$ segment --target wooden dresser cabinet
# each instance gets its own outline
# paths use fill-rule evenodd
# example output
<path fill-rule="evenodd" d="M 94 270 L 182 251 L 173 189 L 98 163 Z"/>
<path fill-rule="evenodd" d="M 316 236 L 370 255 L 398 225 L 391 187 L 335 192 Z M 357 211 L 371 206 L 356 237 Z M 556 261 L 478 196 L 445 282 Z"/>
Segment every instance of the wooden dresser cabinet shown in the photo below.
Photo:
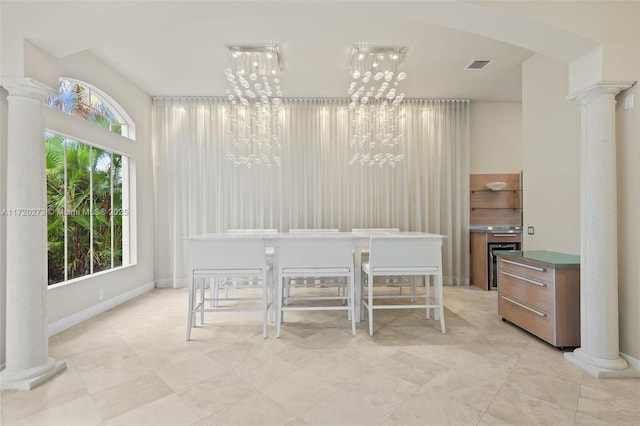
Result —
<path fill-rule="evenodd" d="M 557 347 L 580 347 L 580 261 L 578 256 L 549 251 L 498 251 L 498 303 L 499 313 L 503 320 L 513 323 Z"/>

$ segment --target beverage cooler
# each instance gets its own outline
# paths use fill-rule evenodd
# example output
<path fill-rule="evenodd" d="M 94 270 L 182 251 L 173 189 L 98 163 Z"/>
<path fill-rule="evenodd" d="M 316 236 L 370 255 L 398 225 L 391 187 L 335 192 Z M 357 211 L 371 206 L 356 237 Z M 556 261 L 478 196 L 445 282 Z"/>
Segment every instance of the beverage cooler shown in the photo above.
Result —
<path fill-rule="evenodd" d="M 522 238 L 522 226 L 471 226 L 470 231 L 471 265 L 471 284 L 484 290 L 497 290 L 497 276 L 496 271 L 497 267 L 496 258 L 494 251 L 499 250 L 521 250 Z"/>
<path fill-rule="evenodd" d="M 497 290 L 497 257 L 494 253 L 494 251 L 501 250 L 520 250 L 520 243 L 514 242 L 505 243 L 503 242 L 495 242 L 493 243 L 488 243 L 488 249 L 487 247 L 488 257 L 487 261 L 488 277 L 489 290 Z"/>

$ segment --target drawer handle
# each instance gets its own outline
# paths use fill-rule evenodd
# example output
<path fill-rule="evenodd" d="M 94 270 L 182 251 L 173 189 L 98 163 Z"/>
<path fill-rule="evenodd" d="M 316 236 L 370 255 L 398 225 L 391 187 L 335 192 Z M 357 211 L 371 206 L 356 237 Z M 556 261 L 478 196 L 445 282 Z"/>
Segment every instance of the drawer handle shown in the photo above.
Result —
<path fill-rule="evenodd" d="M 507 263 L 538 271 L 540 272 L 544 272 L 547 270 L 544 268 L 537 267 L 522 263 L 512 261 L 504 259 L 501 259 L 501 261 Z"/>
<path fill-rule="evenodd" d="M 505 296 L 501 296 L 502 298 L 503 299 L 531 312 L 537 315 L 542 317 L 546 317 L 546 314 L 537 310 L 531 308 L 512 299 Z"/>
<path fill-rule="evenodd" d="M 502 274 L 521 280 L 530 283 L 534 284 L 538 286 L 544 287 L 548 286 L 544 283 L 543 283 L 533 280 L 514 274 L 508 272 L 502 271 L 501 272 Z"/>
<path fill-rule="evenodd" d="M 495 234 L 495 233 L 491 235 L 494 237 L 518 237 L 521 235 L 513 233 L 503 234 Z"/>

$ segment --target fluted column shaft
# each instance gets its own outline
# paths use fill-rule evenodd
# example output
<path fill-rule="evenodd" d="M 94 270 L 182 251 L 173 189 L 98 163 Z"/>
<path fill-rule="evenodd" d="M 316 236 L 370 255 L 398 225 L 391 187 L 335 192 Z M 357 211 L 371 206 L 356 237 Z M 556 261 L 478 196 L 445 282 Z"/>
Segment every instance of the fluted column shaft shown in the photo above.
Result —
<path fill-rule="evenodd" d="M 8 91 L 7 206 L 6 293 L 6 359 L 5 368 L 0 374 L 0 383 L 3 389 L 30 389 L 64 368 L 65 364 L 48 357 L 47 309 L 47 215 L 43 101 L 55 92 L 35 81 L 28 78 L 3 81 L 3 85 Z"/>

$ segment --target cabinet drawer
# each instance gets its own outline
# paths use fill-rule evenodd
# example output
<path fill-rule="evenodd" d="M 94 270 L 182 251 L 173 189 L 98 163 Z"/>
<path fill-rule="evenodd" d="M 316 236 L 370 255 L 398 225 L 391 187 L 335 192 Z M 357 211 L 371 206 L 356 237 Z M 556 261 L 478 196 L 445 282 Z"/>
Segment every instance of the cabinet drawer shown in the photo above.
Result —
<path fill-rule="evenodd" d="M 528 306 L 508 296 L 500 295 L 499 300 L 499 312 L 501 317 L 536 335 L 542 339 L 554 345 L 554 320 L 553 315 Z"/>
<path fill-rule="evenodd" d="M 519 243 L 521 242 L 521 233 L 496 232 L 492 232 L 487 234 L 487 241 L 490 242 Z"/>
<path fill-rule="evenodd" d="M 499 269 L 498 284 L 500 293 L 518 300 L 525 301 L 532 306 L 547 312 L 554 312 L 553 289 L 553 285 L 540 280 L 524 276 L 512 270 Z"/>
<path fill-rule="evenodd" d="M 499 266 L 500 270 L 508 270 L 517 275 L 538 281 L 553 282 L 553 273 L 554 269 L 542 264 L 537 264 L 519 261 L 501 257 L 499 260 Z"/>

